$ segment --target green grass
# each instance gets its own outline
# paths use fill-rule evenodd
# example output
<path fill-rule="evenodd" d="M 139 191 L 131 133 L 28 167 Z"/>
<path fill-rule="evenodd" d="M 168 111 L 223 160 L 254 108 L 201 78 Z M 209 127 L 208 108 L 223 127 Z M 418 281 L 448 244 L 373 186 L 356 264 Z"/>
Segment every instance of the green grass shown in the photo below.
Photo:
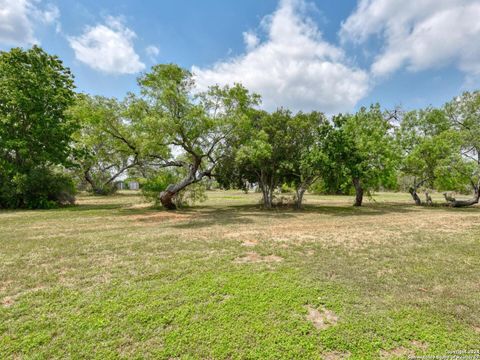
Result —
<path fill-rule="evenodd" d="M 76 207 L 44 211 L 0 211 L 0 358 L 50 359 L 59 358 L 161 358 L 244 358 L 273 359 L 286 358 L 367 359 L 405 357 L 409 355 L 447 355 L 449 351 L 480 349 L 480 209 L 420 208 L 412 206 L 408 194 L 380 194 L 359 209 L 351 206 L 352 198 L 336 196 L 308 196 L 304 211 L 287 209 L 264 211 L 258 207 L 258 194 L 211 191 L 207 203 L 173 213 L 151 209 L 137 194 L 128 191 L 111 198 L 80 197 Z M 307 307 L 334 311 L 339 321 L 325 329 L 317 329 L 307 318 Z"/>

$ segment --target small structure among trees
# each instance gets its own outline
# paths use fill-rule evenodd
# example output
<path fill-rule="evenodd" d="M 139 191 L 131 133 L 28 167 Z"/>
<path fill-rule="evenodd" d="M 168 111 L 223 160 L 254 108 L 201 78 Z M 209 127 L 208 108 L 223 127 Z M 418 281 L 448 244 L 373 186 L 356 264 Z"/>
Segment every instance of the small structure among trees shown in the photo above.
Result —
<path fill-rule="evenodd" d="M 140 189 L 140 185 L 138 181 L 129 181 L 128 184 L 128 189 L 131 190 L 138 190 Z"/>

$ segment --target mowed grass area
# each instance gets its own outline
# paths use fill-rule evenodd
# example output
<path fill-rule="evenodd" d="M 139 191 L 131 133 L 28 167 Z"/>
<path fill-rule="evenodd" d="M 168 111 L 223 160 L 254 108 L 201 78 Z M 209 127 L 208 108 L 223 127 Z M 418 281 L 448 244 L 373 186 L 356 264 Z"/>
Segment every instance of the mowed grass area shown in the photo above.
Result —
<path fill-rule="evenodd" d="M 404 358 L 413 355 L 446 355 L 451 351 L 480 349 L 480 209 L 420 208 L 412 206 L 408 194 L 380 194 L 362 208 L 352 208 L 350 197 L 308 195 L 303 212 L 290 209 L 261 210 L 258 205 L 259 195 L 217 191 L 208 193 L 209 201 L 175 213 L 151 209 L 138 194 L 126 192 L 110 198 L 80 197 L 76 207 L 44 211 L 0 211 L 0 358 L 50 359 L 59 358 L 99 358 L 219 359 L 254 358 L 357 359 Z"/>

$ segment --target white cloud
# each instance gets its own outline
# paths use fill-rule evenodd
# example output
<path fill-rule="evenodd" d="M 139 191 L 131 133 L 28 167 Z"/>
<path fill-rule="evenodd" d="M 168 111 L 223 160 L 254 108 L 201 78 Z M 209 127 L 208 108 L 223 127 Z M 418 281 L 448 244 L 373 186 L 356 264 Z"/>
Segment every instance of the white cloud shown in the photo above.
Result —
<path fill-rule="evenodd" d="M 149 57 L 152 62 L 156 61 L 156 57 L 158 56 L 160 52 L 159 48 L 153 45 L 150 45 L 146 47 L 145 51 L 146 53 Z"/>
<path fill-rule="evenodd" d="M 39 7 L 37 1 L 25 0 L 0 0 L 0 43 L 13 46 L 31 45 L 39 42 L 36 38 L 34 34 L 35 27 L 40 23 L 47 25 L 55 23 L 59 26 L 58 20 L 60 15 L 59 9 L 55 6 L 51 4 L 47 4 L 44 10 Z"/>
<path fill-rule="evenodd" d="M 40 12 L 40 14 L 41 18 L 44 23 L 49 24 L 57 22 L 60 16 L 60 13 L 59 8 L 51 4 L 49 4 L 46 9 L 42 12 Z"/>
<path fill-rule="evenodd" d="M 363 43 L 372 36 L 378 36 L 385 42 L 383 51 L 376 57 L 372 65 L 372 73 L 378 76 L 387 75 L 405 66 L 410 70 L 415 71 L 444 66 L 453 64 L 468 75 L 480 75 L 480 2 L 476 0 L 360 0 L 357 9 L 342 25 L 340 35 L 343 41 L 352 41 L 358 43 Z"/>
<path fill-rule="evenodd" d="M 137 73 L 145 68 L 145 64 L 141 62 L 139 56 L 135 51 L 133 45 L 133 41 L 136 37 L 135 33 L 124 25 L 120 18 L 108 17 L 105 24 L 101 24 L 91 27 L 87 27 L 82 35 L 75 37 L 69 37 L 69 42 L 78 60 L 97 70 L 108 73 L 129 74 Z"/>
<path fill-rule="evenodd" d="M 264 108 L 271 110 L 284 106 L 294 110 L 318 110 L 330 113 L 351 110 L 358 101 L 368 93 L 369 81 L 367 73 L 350 65 L 341 49 L 323 40 L 319 29 L 306 14 L 307 5 L 304 0 L 282 0 L 277 10 L 262 20 L 262 26 L 266 33 L 266 40 L 260 41 L 258 35 L 251 32 L 243 34 L 247 49 L 246 54 L 214 64 L 211 68 L 192 67 L 199 88 L 203 89 L 212 84 L 230 84 L 237 82 L 262 95 Z"/>
<path fill-rule="evenodd" d="M 249 31 L 243 33 L 244 42 L 248 51 L 250 51 L 254 49 L 260 42 L 260 40 L 256 33 L 252 32 L 253 31 Z"/>

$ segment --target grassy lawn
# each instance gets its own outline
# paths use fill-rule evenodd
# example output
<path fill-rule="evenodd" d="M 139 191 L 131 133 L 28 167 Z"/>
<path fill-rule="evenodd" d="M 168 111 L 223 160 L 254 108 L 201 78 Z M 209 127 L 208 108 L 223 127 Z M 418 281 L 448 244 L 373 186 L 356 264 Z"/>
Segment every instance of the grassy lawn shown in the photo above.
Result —
<path fill-rule="evenodd" d="M 207 203 L 173 213 L 151 209 L 137 194 L 127 192 L 110 198 L 80 197 L 76 207 L 44 211 L 0 211 L 0 358 L 52 359 L 57 358 L 158 358 L 163 359 L 180 358 L 343 359 L 405 358 L 411 355 L 447 355 L 449 351 L 480 349 L 480 209 L 416 208 L 407 194 L 380 194 L 359 209 L 351 207 L 352 197 L 307 196 L 305 210 L 260 210 L 257 205 L 260 195 L 235 192 L 210 192 Z"/>

